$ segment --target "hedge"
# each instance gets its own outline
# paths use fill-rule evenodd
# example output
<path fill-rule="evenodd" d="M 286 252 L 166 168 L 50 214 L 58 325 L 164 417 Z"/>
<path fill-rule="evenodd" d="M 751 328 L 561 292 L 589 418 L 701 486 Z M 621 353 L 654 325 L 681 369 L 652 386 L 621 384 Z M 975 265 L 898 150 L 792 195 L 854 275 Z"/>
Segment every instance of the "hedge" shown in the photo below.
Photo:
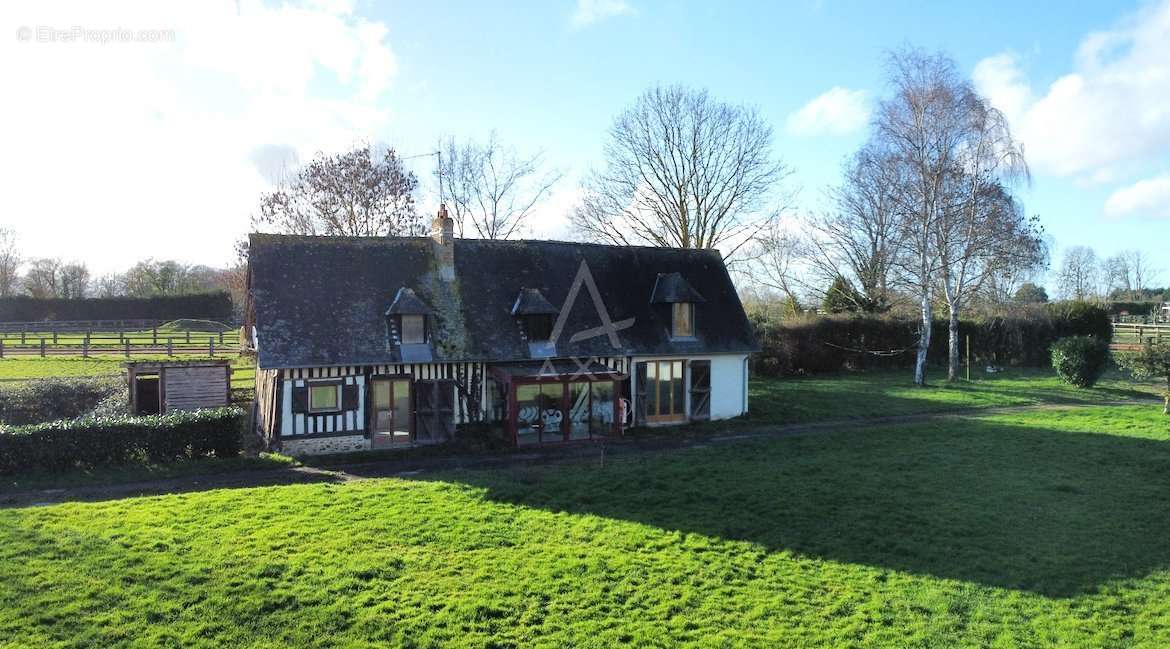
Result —
<path fill-rule="evenodd" d="M 173 320 L 187 318 L 226 321 L 232 318 L 233 306 L 230 294 L 225 291 L 181 295 L 137 298 L 129 297 L 67 299 L 63 298 L 36 298 L 25 296 L 0 297 L 0 321 L 13 322 L 24 322 L 66 320 Z"/>
<path fill-rule="evenodd" d="M 0 423 L 14 426 L 36 424 L 61 419 L 71 419 L 87 415 L 107 401 L 128 405 L 128 386 L 122 377 L 55 377 L 21 382 L 11 385 L 0 385 Z"/>
<path fill-rule="evenodd" d="M 0 430 L 0 474 L 23 473 L 33 471 L 58 471 L 118 464 L 144 460 L 155 463 L 205 456 L 229 457 L 238 455 L 242 447 L 243 410 L 235 407 L 192 411 L 180 411 L 163 415 L 99 417 L 55 421 L 36 425 Z"/>
<path fill-rule="evenodd" d="M 887 317 L 833 316 L 789 321 L 777 327 L 756 322 L 756 331 L 762 352 L 753 358 L 755 372 L 765 375 L 792 375 L 838 371 L 844 369 L 883 369 L 913 367 L 920 323 L 916 320 Z M 1056 303 L 1023 311 L 1019 314 L 976 321 L 960 321 L 959 333 L 965 355 L 966 340 L 969 335 L 974 362 L 998 365 L 1048 366 L 1051 360 L 1049 348 L 1057 339 L 1077 335 L 1089 335 L 1108 341 L 1113 330 L 1108 313 L 1102 307 L 1080 303 Z M 935 364 L 946 364 L 949 324 L 944 320 L 935 320 L 928 358 Z"/>

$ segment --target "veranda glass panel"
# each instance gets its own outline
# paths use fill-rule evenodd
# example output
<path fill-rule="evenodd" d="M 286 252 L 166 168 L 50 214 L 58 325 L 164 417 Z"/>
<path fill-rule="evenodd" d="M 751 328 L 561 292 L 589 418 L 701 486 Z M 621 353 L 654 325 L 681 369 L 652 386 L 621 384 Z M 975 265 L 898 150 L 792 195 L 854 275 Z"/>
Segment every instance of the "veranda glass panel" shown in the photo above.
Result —
<path fill-rule="evenodd" d="M 518 445 L 534 444 L 539 442 L 539 432 L 541 407 L 539 403 L 540 391 L 540 385 L 517 385 L 516 390 L 517 412 L 516 421 L 517 439 Z"/>
<path fill-rule="evenodd" d="M 603 437 L 609 434 L 612 429 L 614 410 L 614 383 L 609 381 L 590 383 L 592 395 L 591 400 L 592 404 L 590 422 L 590 428 L 593 437 Z"/>
<path fill-rule="evenodd" d="M 669 415 L 671 411 L 671 365 L 669 362 L 659 363 L 659 376 L 657 384 L 658 388 L 657 393 L 658 393 L 657 400 L 658 408 L 656 414 L 661 415 Z"/>
<path fill-rule="evenodd" d="M 559 383 L 541 384 L 541 441 L 546 443 L 564 441 L 564 434 L 562 428 L 562 423 L 564 416 L 562 409 L 562 401 L 564 385 Z"/>
<path fill-rule="evenodd" d="M 675 361 L 672 366 L 672 407 L 671 414 L 680 416 L 685 414 L 685 396 L 684 392 L 685 382 L 684 380 L 683 361 Z"/>
<path fill-rule="evenodd" d="M 569 436 L 572 440 L 588 439 L 590 435 L 590 396 L 589 383 L 581 382 L 569 383 L 569 393 L 570 413 Z"/>

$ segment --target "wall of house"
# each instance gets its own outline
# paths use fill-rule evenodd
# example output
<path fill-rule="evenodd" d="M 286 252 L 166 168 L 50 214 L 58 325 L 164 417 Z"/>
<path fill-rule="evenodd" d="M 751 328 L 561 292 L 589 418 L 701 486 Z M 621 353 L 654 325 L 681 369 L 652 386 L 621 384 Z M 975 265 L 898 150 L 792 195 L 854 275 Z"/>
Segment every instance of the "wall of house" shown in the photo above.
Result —
<path fill-rule="evenodd" d="M 714 355 L 636 357 L 631 359 L 631 363 L 659 360 L 711 361 L 711 391 L 710 418 L 714 420 L 731 418 L 745 414 L 748 410 L 747 386 L 748 382 L 746 354 L 718 354 Z M 687 372 L 686 392 L 687 400 L 687 414 L 691 414 L 690 393 L 690 373 Z M 636 404 L 631 404 L 631 410 L 636 411 Z M 636 395 L 632 395 L 631 399 L 636 399 Z"/>
<path fill-rule="evenodd" d="M 279 445 L 284 452 L 296 455 L 335 453 L 370 449 L 370 443 L 367 438 L 368 410 L 366 385 L 372 376 L 409 376 L 414 380 L 452 380 L 452 399 L 455 425 L 481 419 L 485 413 L 485 366 L 481 363 L 429 363 L 424 364 L 397 364 L 288 369 L 282 371 L 279 410 L 279 424 L 274 432 L 272 446 Z M 343 385 L 356 385 L 358 397 L 356 409 L 327 414 L 293 413 L 293 390 L 322 379 L 342 381 Z"/>

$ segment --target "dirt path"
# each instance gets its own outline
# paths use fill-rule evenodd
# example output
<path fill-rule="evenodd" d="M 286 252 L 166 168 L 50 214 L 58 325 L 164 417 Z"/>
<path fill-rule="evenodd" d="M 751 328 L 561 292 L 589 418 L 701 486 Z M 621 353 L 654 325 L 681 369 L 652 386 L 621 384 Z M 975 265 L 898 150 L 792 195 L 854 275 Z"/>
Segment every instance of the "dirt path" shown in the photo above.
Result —
<path fill-rule="evenodd" d="M 1118 405 L 1133 405 L 1134 401 L 1104 401 L 1097 403 L 1060 404 L 1037 404 L 988 408 L 970 408 L 919 414 L 856 419 L 843 419 L 752 428 L 733 433 L 679 437 L 640 437 L 609 441 L 605 445 L 593 444 L 543 448 L 496 454 L 452 456 L 429 458 L 393 458 L 340 464 L 328 467 L 292 466 L 284 468 L 249 470 L 127 483 L 24 491 L 0 494 L 0 507 L 25 507 L 77 501 L 96 501 L 231 488 L 246 488 L 327 482 L 338 483 L 375 478 L 416 475 L 425 472 L 458 469 L 487 469 L 521 465 L 542 464 L 584 459 L 673 451 L 754 440 L 802 436 L 844 430 L 861 431 L 902 423 L 919 423 L 953 418 Z"/>

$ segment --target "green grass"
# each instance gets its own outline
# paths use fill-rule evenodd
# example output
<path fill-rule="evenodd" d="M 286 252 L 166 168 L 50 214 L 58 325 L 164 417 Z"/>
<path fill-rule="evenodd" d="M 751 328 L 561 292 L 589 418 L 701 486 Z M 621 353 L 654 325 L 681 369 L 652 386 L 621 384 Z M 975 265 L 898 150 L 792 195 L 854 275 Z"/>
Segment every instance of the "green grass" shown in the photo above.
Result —
<path fill-rule="evenodd" d="M 115 375 L 124 374 L 123 364 L 128 360 L 199 360 L 207 356 L 182 356 L 170 357 L 154 355 L 136 356 L 130 359 L 120 355 L 84 357 L 13 357 L 0 359 L 0 381 L 14 381 L 41 378 Z M 248 357 L 232 357 L 233 367 L 232 388 L 249 388 L 254 386 L 254 360 Z M 217 357 L 219 361 L 227 357 Z"/>
<path fill-rule="evenodd" d="M 1161 647 L 1170 645 L 1170 421 L 1149 405 L 1129 405 L 973 417 L 606 459 L 503 470 L 458 471 L 399 479 L 234 490 L 0 511 L 0 644 L 15 647 L 368 647 L 610 647 L 614 646 L 775 647 Z"/>
<path fill-rule="evenodd" d="M 853 418 L 868 418 L 919 414 L 961 409 L 1028 405 L 1046 403 L 1069 404 L 1121 400 L 1145 400 L 1156 398 L 1158 388 L 1151 383 L 1136 383 L 1112 370 L 1092 389 L 1079 389 L 1061 382 L 1052 370 L 1010 368 L 999 374 L 976 373 L 971 382 L 962 381 L 949 385 L 939 369 L 929 376 L 928 387 L 916 387 L 910 370 L 882 372 L 848 373 L 796 378 L 753 378 L 750 384 L 749 401 L 750 418 L 745 424 L 782 424 Z"/>

